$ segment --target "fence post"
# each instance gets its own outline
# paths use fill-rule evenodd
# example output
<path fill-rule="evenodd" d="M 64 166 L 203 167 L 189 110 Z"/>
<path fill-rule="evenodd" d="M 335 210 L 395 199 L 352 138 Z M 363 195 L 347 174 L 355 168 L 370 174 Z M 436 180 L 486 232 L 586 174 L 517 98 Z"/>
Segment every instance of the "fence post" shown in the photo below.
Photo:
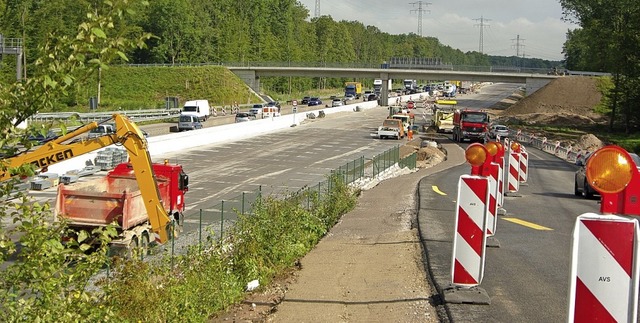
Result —
<path fill-rule="evenodd" d="M 244 216 L 245 212 L 245 192 L 242 192 L 242 203 L 241 212 Z"/>
<path fill-rule="evenodd" d="M 220 240 L 221 242 L 223 237 L 224 223 L 224 200 L 222 200 L 221 203 L 221 219 L 220 224 L 221 222 L 220 231 Z"/>
<path fill-rule="evenodd" d="M 202 217 L 203 211 L 204 210 L 200 209 L 199 216 L 199 248 L 201 251 L 202 244 L 201 246 L 202 240 Z"/>

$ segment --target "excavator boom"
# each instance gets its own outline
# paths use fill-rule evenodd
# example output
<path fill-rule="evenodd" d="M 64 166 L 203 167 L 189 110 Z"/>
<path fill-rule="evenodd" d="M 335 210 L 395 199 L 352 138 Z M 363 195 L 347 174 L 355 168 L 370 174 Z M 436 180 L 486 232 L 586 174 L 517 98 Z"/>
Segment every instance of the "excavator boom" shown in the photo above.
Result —
<path fill-rule="evenodd" d="M 146 139 L 138 126 L 123 115 L 114 114 L 113 118 L 115 122 L 115 133 L 68 143 L 66 142 L 88 132 L 97 127 L 99 123 L 93 122 L 46 143 L 33 151 L 29 151 L 14 157 L 1 160 L 9 169 L 18 167 L 25 164 L 31 164 L 37 169 L 45 169 L 49 166 L 77 156 L 92 152 L 111 145 L 120 144 L 126 149 L 137 181 L 144 200 L 146 210 L 148 214 L 150 223 L 158 241 L 162 243 L 168 240 L 169 225 L 171 220 L 167 212 L 163 206 L 149 153 Z M 0 173 L 0 181 L 5 181 L 11 178 L 11 172 Z"/>

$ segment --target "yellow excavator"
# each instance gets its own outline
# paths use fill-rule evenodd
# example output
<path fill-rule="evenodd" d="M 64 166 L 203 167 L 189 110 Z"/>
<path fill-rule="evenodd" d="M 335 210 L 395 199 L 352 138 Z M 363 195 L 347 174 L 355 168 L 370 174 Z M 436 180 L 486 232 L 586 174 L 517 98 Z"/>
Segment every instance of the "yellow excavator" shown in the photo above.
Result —
<path fill-rule="evenodd" d="M 171 230 L 170 225 L 175 220 L 182 222 L 182 213 L 184 209 L 184 194 L 188 189 L 188 177 L 179 165 L 172 165 L 172 172 L 165 172 L 166 176 L 158 179 L 155 173 L 164 166 L 166 168 L 169 164 L 153 164 L 149 154 L 147 141 L 139 127 L 123 115 L 114 114 L 115 132 L 92 138 L 78 139 L 83 135 L 98 127 L 99 123 L 93 122 L 52 140 L 35 149 L 0 161 L 10 169 L 26 164 L 33 164 L 36 169 L 46 170 L 48 166 L 113 145 L 122 145 L 128 153 L 129 163 L 119 168 L 118 172 L 107 175 L 109 179 L 100 190 L 105 198 L 111 194 L 121 194 L 110 197 L 110 202 L 96 207 L 96 201 L 101 200 L 101 196 L 85 197 L 84 203 L 67 197 L 74 192 L 65 190 L 63 184 L 59 185 L 56 212 L 60 216 L 69 218 L 80 227 L 87 227 L 107 225 L 111 221 L 117 221 L 127 242 L 135 240 L 136 244 L 144 243 L 143 238 L 148 242 L 151 235 L 157 243 L 163 243 L 169 239 Z M 129 187 L 123 188 L 120 179 L 127 175 L 133 175 L 139 189 L 139 196 L 135 200 L 138 204 L 143 203 L 145 207 L 126 209 L 131 202 L 119 192 L 110 192 L 110 190 L 130 191 Z M 5 172 L 0 175 L 0 181 L 5 181 L 11 178 L 12 174 Z M 139 229 L 141 223 L 145 223 L 151 232 Z M 146 214 L 141 217 L 127 212 L 144 213 L 146 209 Z M 175 189 L 167 187 L 174 184 Z M 116 209 L 112 208 L 117 203 Z"/>

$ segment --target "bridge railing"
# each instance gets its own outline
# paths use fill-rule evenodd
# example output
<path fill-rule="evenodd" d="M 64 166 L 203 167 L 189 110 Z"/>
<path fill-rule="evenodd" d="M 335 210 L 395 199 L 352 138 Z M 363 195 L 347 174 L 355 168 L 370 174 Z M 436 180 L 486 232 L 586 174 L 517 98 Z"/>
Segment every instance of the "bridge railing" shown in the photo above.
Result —
<path fill-rule="evenodd" d="M 302 62 L 280 61 L 276 62 L 240 61 L 238 62 L 219 62 L 197 63 L 154 64 L 129 64 L 126 66 L 137 67 L 152 67 L 156 66 L 161 67 L 208 66 L 220 66 L 240 68 L 245 67 L 249 68 L 254 67 L 290 67 L 313 68 L 323 67 L 324 68 L 354 68 L 377 69 L 412 69 L 435 70 L 442 70 L 466 72 L 484 72 L 507 73 L 540 74 L 549 74 L 551 70 L 543 68 L 533 68 L 509 66 L 486 66 L 464 65 L 438 64 L 423 64 L 407 62 L 385 63 L 334 62 Z"/>

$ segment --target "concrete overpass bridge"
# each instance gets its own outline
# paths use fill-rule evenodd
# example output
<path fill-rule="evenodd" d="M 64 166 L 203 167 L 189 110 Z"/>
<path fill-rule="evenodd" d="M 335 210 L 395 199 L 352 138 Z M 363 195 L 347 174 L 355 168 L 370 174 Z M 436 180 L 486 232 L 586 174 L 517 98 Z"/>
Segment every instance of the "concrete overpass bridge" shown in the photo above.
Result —
<path fill-rule="evenodd" d="M 531 94 L 548 83 L 552 80 L 561 76 L 542 73 L 506 72 L 482 71 L 433 70 L 425 69 L 368 68 L 346 67 L 303 67 L 281 66 L 225 66 L 231 71 L 238 76 L 256 91 L 260 93 L 260 78 L 273 76 L 284 77 L 294 76 L 299 77 L 357 78 L 383 79 L 383 86 L 381 94 L 381 105 L 388 105 L 388 79 L 402 80 L 407 79 L 426 80 L 454 80 L 478 82 L 498 82 L 526 84 L 526 93 Z"/>

